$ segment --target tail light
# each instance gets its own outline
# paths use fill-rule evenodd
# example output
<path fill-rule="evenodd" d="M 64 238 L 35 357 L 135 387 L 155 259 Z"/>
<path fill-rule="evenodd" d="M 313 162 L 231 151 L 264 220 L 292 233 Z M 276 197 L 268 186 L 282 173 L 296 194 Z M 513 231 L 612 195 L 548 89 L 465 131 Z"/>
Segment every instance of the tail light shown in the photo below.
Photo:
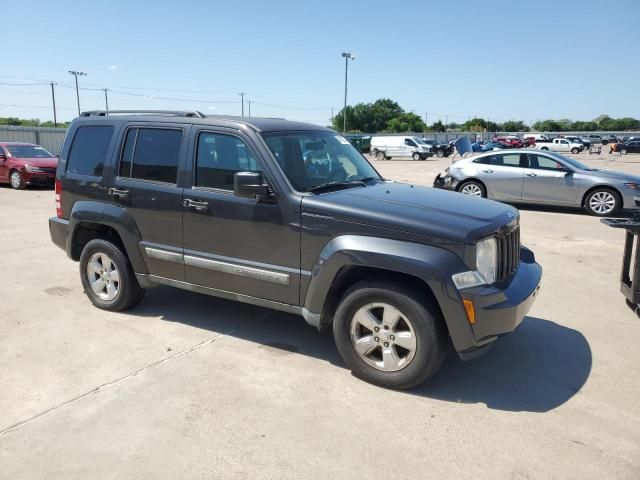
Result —
<path fill-rule="evenodd" d="M 61 204 L 62 186 L 60 180 L 55 179 L 55 194 L 56 210 L 56 214 L 58 218 L 63 218 L 63 213 Z"/>

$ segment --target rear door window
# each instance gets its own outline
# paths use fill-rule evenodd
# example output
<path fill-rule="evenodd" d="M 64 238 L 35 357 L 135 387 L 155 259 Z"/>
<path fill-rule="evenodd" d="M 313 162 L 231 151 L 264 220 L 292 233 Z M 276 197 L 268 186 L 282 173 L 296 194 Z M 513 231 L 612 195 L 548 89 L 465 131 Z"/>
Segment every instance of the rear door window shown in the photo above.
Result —
<path fill-rule="evenodd" d="M 109 145 L 113 136 L 114 128 L 111 126 L 84 126 L 78 128 L 75 134 L 67 160 L 67 172 L 82 175 L 98 177 L 102 176 L 104 166 L 106 162 Z"/>
<path fill-rule="evenodd" d="M 127 131 L 119 169 L 119 177 L 162 182 L 176 184 L 179 156 L 183 134 L 181 129 L 142 128 L 132 128 Z"/>

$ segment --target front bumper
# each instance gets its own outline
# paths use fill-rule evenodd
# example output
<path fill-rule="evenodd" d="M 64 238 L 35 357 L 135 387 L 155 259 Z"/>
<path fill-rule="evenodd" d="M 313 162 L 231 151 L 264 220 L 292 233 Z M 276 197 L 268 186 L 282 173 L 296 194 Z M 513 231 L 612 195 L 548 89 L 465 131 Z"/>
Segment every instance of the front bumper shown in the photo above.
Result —
<path fill-rule="evenodd" d="M 454 191 L 456 191 L 460 181 L 448 174 L 442 175 L 443 174 L 438 174 L 435 179 L 433 185 L 434 188 L 439 188 Z"/>
<path fill-rule="evenodd" d="M 476 342 L 476 347 L 460 353 L 463 359 L 470 356 L 475 356 L 478 350 L 486 350 L 486 346 L 492 343 L 500 336 L 513 331 L 520 325 L 532 306 L 539 292 L 542 274 L 542 267 L 535 262 L 534 253 L 522 246 L 521 253 L 521 262 L 516 272 L 506 285 L 483 286 L 462 290 L 460 294 L 463 300 L 469 300 L 473 302 L 476 321 L 471 326 Z"/>
<path fill-rule="evenodd" d="M 44 185 L 53 184 L 55 181 L 55 172 L 51 173 L 47 172 L 28 172 L 22 169 L 21 174 L 24 182 L 28 184 L 39 184 Z"/>

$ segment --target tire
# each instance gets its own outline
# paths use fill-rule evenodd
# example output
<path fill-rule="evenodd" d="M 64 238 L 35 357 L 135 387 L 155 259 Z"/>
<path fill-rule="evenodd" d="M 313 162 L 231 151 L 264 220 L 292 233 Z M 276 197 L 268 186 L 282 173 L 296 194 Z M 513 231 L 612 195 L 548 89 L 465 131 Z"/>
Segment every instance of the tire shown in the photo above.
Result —
<path fill-rule="evenodd" d="M 412 159 L 415 161 L 419 161 L 421 158 L 419 153 L 415 152 L 412 155 Z"/>
<path fill-rule="evenodd" d="M 580 149 L 575 147 L 571 149 L 571 153 L 574 154 L 578 154 L 580 151 Z"/>
<path fill-rule="evenodd" d="M 86 294 L 94 305 L 101 309 L 111 311 L 121 311 L 131 308 L 141 301 L 145 292 L 138 283 L 130 263 L 128 259 L 119 246 L 105 239 L 95 239 L 88 242 L 83 249 L 80 258 L 80 271 L 81 281 Z M 118 281 L 115 280 L 114 270 L 117 274 Z M 90 276 L 95 280 L 90 282 Z"/>
<path fill-rule="evenodd" d="M 26 188 L 26 184 L 21 174 L 18 170 L 12 170 L 9 175 L 10 183 L 11 187 L 14 189 L 18 190 L 22 190 Z"/>
<path fill-rule="evenodd" d="M 446 355 L 447 347 L 447 333 L 445 325 L 437 306 L 427 300 L 421 292 L 389 282 L 364 280 L 351 287 L 344 295 L 338 307 L 333 324 L 333 333 L 337 348 L 342 358 L 355 376 L 373 384 L 386 388 L 407 389 L 423 383 L 439 369 Z M 381 320 L 383 311 L 399 313 L 394 328 Z M 355 346 L 357 338 L 365 349 L 369 346 L 369 353 L 359 353 Z M 367 329 L 365 323 L 374 328 Z M 400 343 L 410 348 L 401 347 Z M 383 350 L 390 353 L 383 355 Z M 378 333 L 373 330 L 379 328 Z"/>
<path fill-rule="evenodd" d="M 480 197 L 487 198 L 487 193 L 486 188 L 481 182 L 474 180 L 470 180 L 462 182 L 458 188 L 458 192 L 467 195 Z"/>
<path fill-rule="evenodd" d="M 596 188 L 588 194 L 585 200 L 585 209 L 590 215 L 602 217 L 614 216 L 621 210 L 622 202 L 620 195 L 614 190 L 606 188 Z"/>
<path fill-rule="evenodd" d="M 542 152 L 543 151 L 547 151 L 549 150 L 548 147 L 541 147 Z"/>
<path fill-rule="evenodd" d="M 436 156 L 439 158 L 443 158 L 445 155 L 443 150 L 442 149 L 438 149 L 436 153 Z"/>
<path fill-rule="evenodd" d="M 622 149 L 618 152 L 622 155 L 626 155 L 627 153 L 627 149 L 623 149 L 625 148 Z"/>
<path fill-rule="evenodd" d="M 377 160 L 381 161 L 385 159 L 385 155 L 384 152 L 380 152 L 380 151 L 375 154 Z"/>
<path fill-rule="evenodd" d="M 608 140 L 603 139 L 602 141 L 602 145 L 606 145 L 608 144 Z"/>

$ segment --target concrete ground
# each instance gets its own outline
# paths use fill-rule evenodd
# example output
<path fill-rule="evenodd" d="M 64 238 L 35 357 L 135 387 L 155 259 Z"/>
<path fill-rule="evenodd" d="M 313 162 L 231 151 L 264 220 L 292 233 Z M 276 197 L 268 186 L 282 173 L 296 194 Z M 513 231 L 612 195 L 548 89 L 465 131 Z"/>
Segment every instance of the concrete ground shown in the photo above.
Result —
<path fill-rule="evenodd" d="M 1 187 L 0 202 L 0 477 L 13 479 L 162 478 L 243 479 L 266 478 L 355 478 L 584 479 L 640 479 L 640 320 L 626 306 L 618 288 L 623 234 L 576 210 L 522 208 L 522 240 L 533 249 L 544 270 L 543 290 L 528 317 L 516 333 L 502 338 L 487 355 L 465 364 L 451 354 L 433 381 L 411 392 L 386 391 L 352 377 L 338 356 L 330 334 L 320 334 L 298 317 L 167 288 L 151 289 L 140 306 L 127 313 L 109 313 L 93 308 L 82 292 L 77 266 L 49 241 L 47 218 L 54 213 L 53 192 L 40 189 L 16 191 Z M 420 162 L 400 161 L 375 162 L 385 177 L 429 185 L 450 159 Z M 591 157 L 579 156 L 592 165 L 640 173 L 640 155 Z"/>

